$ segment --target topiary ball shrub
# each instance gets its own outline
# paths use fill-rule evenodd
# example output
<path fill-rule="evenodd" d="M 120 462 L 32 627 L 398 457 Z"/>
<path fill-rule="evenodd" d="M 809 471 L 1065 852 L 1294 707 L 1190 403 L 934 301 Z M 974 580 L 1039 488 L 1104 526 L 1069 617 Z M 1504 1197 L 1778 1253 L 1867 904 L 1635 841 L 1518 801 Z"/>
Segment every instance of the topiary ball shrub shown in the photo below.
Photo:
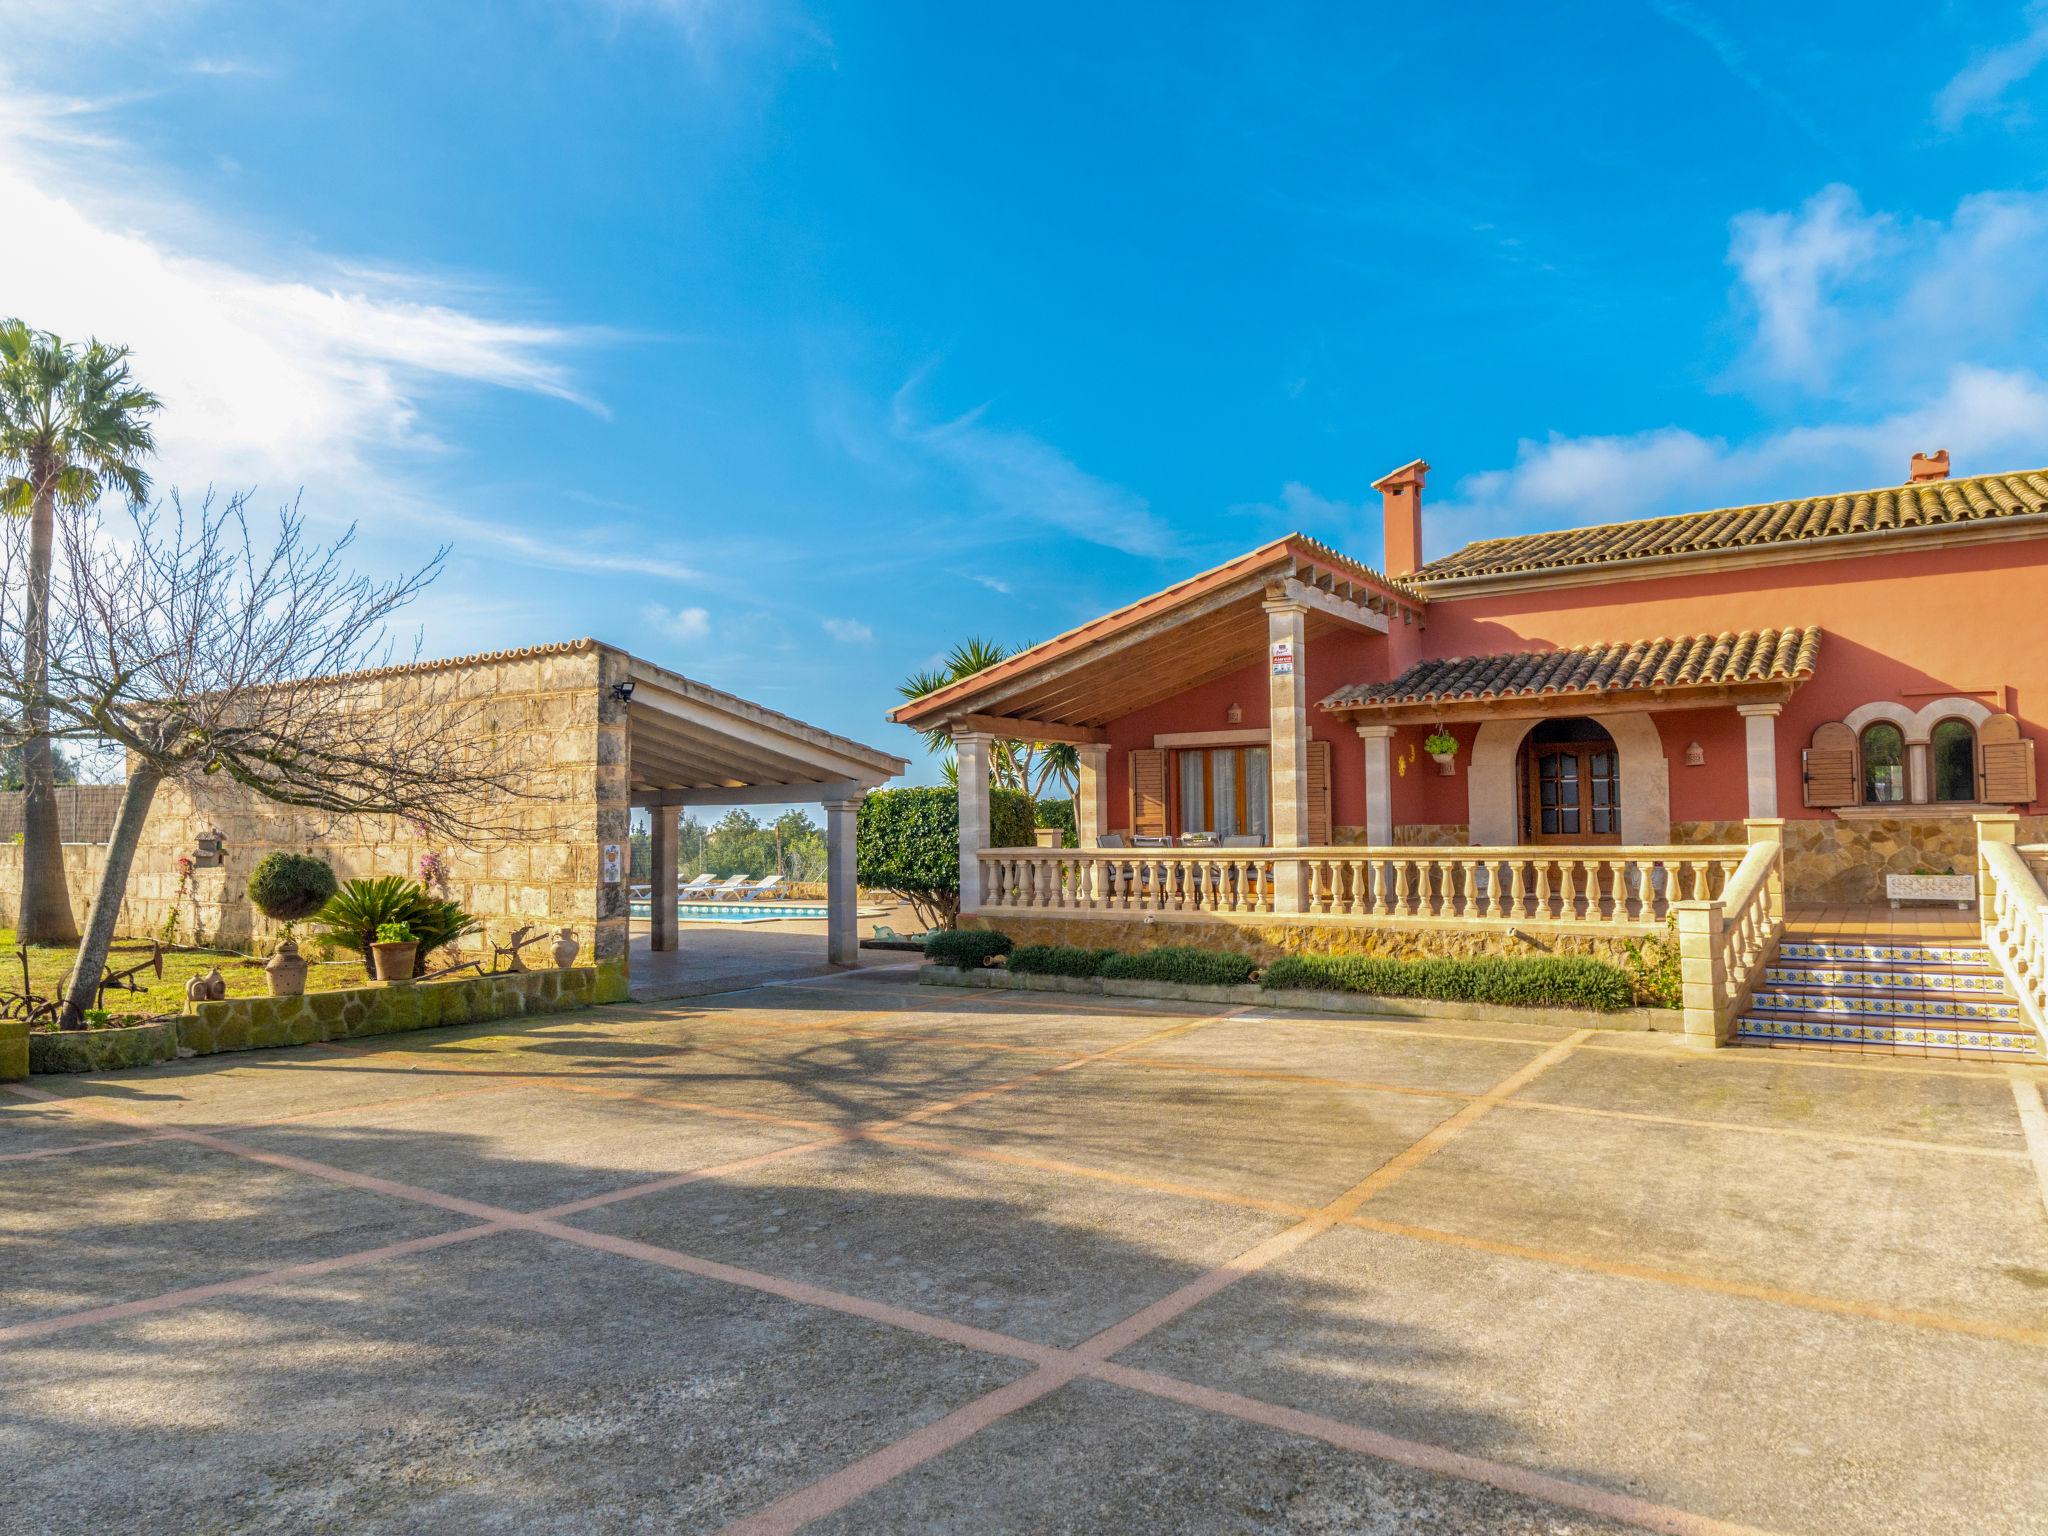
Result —
<path fill-rule="evenodd" d="M 1178 946 L 1168 946 L 1139 952 L 1113 955 L 1103 963 L 1099 974 L 1106 978 L 1148 980 L 1191 985 L 1240 986 L 1253 980 L 1257 963 L 1246 954 Z"/>
<path fill-rule="evenodd" d="M 1088 948 L 1066 945 L 1028 945 L 1016 948 L 1007 957 L 1006 968 L 1013 973 L 1086 978 L 1100 975 L 1104 964 L 1119 952 L 1106 948 Z"/>
<path fill-rule="evenodd" d="M 1010 935 L 995 930 L 975 929 L 939 932 L 928 936 L 925 942 L 925 957 L 935 963 L 966 969 L 982 968 L 990 959 L 1009 954 L 1015 945 Z"/>
<path fill-rule="evenodd" d="M 277 850 L 265 856 L 253 867 L 247 883 L 247 894 L 252 904 L 269 919 L 288 925 L 317 914 L 337 892 L 337 880 L 329 863 L 314 856 Z"/>

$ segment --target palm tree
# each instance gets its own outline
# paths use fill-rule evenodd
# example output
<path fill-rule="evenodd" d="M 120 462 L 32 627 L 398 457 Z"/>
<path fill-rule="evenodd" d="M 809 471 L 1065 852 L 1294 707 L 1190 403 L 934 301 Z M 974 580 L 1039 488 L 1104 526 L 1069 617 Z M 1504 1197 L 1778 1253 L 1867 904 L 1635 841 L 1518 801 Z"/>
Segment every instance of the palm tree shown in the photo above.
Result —
<path fill-rule="evenodd" d="M 146 499 L 150 481 L 137 462 L 155 449 L 149 417 L 159 409 L 158 397 L 133 382 L 127 364 L 128 350 L 91 340 L 81 347 L 12 319 L 0 321 L 0 511 L 30 518 L 30 573 L 25 642 L 30 696 L 18 702 L 23 714 L 23 876 L 16 935 L 20 943 L 69 944 L 79 939 L 67 894 L 54 793 L 54 755 L 48 731 L 48 612 L 50 570 L 56 506 L 87 506 L 114 490 L 134 504 Z"/>
<path fill-rule="evenodd" d="M 1066 796 L 1072 797 L 1078 776 L 1078 751 L 1071 745 L 998 739 L 990 745 L 990 775 L 994 787 L 1023 790 L 1036 799 L 1042 798 L 1050 781 L 1059 780 Z M 915 700 L 993 666 L 1017 653 L 995 642 L 972 636 L 949 652 L 940 668 L 917 671 L 899 684 L 899 694 L 906 699 Z M 952 755 L 949 729 L 942 726 L 921 731 L 931 752 L 947 754 L 943 769 L 948 784 L 957 782 L 957 765 Z"/>

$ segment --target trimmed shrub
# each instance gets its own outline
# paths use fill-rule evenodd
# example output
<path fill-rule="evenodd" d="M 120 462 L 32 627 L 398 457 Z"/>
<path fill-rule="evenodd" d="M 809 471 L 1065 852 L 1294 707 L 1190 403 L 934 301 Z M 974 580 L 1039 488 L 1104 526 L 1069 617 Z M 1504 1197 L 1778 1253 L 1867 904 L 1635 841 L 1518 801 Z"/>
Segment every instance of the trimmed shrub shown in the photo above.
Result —
<path fill-rule="evenodd" d="M 259 860 L 250 873 L 246 889 L 251 903 L 267 917 L 288 926 L 318 913 L 336 893 L 337 883 L 333 870 L 325 860 L 305 854 L 275 850 Z"/>
<path fill-rule="evenodd" d="M 1025 945 L 1013 950 L 1006 959 L 1006 968 L 1014 973 L 1072 977 L 1093 977 L 1099 975 L 1105 962 L 1119 952 L 1112 950 L 1063 945 Z"/>
<path fill-rule="evenodd" d="M 1039 828 L 1059 828 L 1062 834 L 1061 845 L 1064 849 L 1078 847 L 1075 802 L 1069 798 L 1036 801 L 1034 805 L 1035 826 Z"/>
<path fill-rule="evenodd" d="M 1627 975 L 1615 965 L 1585 957 L 1554 956 L 1400 959 L 1369 956 L 1296 956 L 1279 959 L 1267 968 L 1261 985 L 1272 990 L 1302 989 L 1533 1007 L 1563 1007 L 1615 1012 L 1633 1005 L 1634 993 Z"/>
<path fill-rule="evenodd" d="M 1033 803 L 1029 795 L 1021 790 L 992 788 L 990 792 L 988 846 L 992 848 L 1028 848 L 1034 846 L 1033 830 L 1035 825 Z"/>
<path fill-rule="evenodd" d="M 1103 962 L 1098 973 L 1106 978 L 1149 980 L 1192 985 L 1243 985 L 1253 980 L 1256 965 L 1249 955 L 1180 946 L 1169 946 L 1132 953 L 1113 954 Z"/>
<path fill-rule="evenodd" d="M 940 964 L 969 969 L 981 968 L 992 958 L 1010 953 L 1014 942 L 1009 935 L 996 930 L 973 929 L 936 932 L 926 937 L 924 951 L 927 959 Z"/>

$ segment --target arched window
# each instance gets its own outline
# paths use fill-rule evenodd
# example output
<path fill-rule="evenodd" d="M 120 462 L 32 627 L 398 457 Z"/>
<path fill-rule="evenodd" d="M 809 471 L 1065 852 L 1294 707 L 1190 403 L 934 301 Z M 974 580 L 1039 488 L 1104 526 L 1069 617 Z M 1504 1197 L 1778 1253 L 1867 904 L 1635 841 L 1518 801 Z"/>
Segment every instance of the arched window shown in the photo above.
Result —
<path fill-rule="evenodd" d="M 1907 798 L 1904 736 L 1900 728 L 1889 721 L 1879 720 L 1867 725 L 1859 739 L 1862 799 L 1864 804 L 1891 804 L 1904 802 Z"/>
<path fill-rule="evenodd" d="M 1975 729 L 1966 720 L 1951 718 L 1936 724 L 1930 736 L 1930 752 L 1932 776 L 1932 798 L 1936 801 L 1974 801 L 1977 797 L 1977 743 Z"/>

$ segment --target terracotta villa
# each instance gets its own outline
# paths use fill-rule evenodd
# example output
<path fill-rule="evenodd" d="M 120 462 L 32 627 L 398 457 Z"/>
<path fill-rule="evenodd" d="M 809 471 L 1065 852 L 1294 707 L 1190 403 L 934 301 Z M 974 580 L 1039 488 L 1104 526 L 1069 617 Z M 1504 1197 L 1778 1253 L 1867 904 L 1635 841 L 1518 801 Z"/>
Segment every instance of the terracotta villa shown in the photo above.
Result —
<path fill-rule="evenodd" d="M 2042 836 L 2035 757 L 2048 676 L 2037 625 L 2048 604 L 2048 470 L 1953 479 L 1946 452 L 1913 456 L 1904 485 L 1478 542 L 1423 562 L 1425 462 L 1384 476 L 1384 575 L 1297 533 L 1042 643 L 894 712 L 902 724 L 950 727 L 960 760 L 963 911 L 1022 936 L 1074 942 L 1195 942 L 1261 950 L 1361 946 L 1397 953 L 1614 952 L 1675 924 L 1685 958 L 1686 1030 L 1717 1042 L 1737 1033 L 1821 1038 L 1871 1017 L 1898 1032 L 1901 1017 L 1840 977 L 1896 957 L 1800 943 L 1799 913 L 1945 897 L 1953 941 L 1907 959 L 1970 972 L 1982 1002 L 1952 1002 L 1912 1027 L 2013 1030 L 1992 1048 L 2028 1046 L 2041 1024 L 2048 945 L 2030 844 Z M 986 849 L 985 752 L 996 737 L 1069 742 L 1079 746 L 1078 849 Z"/>

